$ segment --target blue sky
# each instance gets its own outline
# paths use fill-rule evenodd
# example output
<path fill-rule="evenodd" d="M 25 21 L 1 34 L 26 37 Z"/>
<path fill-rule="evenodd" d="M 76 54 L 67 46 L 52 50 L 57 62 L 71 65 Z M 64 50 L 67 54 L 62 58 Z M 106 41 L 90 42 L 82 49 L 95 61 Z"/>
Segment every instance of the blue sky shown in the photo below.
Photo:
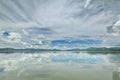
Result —
<path fill-rule="evenodd" d="M 78 47 L 83 48 L 84 46 L 85 45 L 89 45 L 87 46 L 93 45 L 97 45 L 98 43 L 98 45 L 102 43 L 102 41 L 98 40 L 75 40 L 71 41 L 67 40 L 53 40 L 55 41 L 51 41 L 51 45 L 50 43 L 51 47 L 57 46 L 61 48 L 65 46 L 68 48 L 80 48 Z M 82 45 L 82 46 L 81 47 L 81 45 Z"/>
<path fill-rule="evenodd" d="M 72 48 L 94 47 L 105 47 L 120 46 L 120 8 L 119 10 L 120 4 L 119 6 L 120 2 L 119 0 L 30 0 L 32 1 L 26 0 L 11 0 L 7 1 L 3 0 L 0 0 L 0 47 L 4 47 L 23 48 L 60 48 L 58 47 L 68 48 L 69 46 Z"/>

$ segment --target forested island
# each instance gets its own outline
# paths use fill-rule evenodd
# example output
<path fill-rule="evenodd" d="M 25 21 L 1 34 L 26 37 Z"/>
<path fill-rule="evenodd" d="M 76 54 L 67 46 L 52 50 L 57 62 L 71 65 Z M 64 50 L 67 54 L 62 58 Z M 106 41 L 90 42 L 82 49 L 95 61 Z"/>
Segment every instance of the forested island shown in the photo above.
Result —
<path fill-rule="evenodd" d="M 48 51 L 55 51 L 53 52 L 60 51 L 70 51 L 77 52 L 84 51 L 90 53 L 114 53 L 112 52 L 116 53 L 120 53 L 120 47 L 116 47 L 108 48 L 104 47 L 100 48 L 90 47 L 92 48 L 80 49 L 68 49 L 64 50 L 58 49 L 39 49 L 29 48 L 21 49 L 7 48 L 0 48 L 0 53 L 34 53 Z"/>

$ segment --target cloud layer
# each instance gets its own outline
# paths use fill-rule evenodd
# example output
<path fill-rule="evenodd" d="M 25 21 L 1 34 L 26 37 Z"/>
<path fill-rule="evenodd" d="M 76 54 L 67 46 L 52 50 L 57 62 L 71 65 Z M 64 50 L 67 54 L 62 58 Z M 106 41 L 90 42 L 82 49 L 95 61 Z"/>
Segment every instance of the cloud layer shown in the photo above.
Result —
<path fill-rule="evenodd" d="M 26 0 L 10 0 L 6 2 L 5 0 L 1 0 L 0 3 L 0 47 L 7 47 L 24 48 L 28 47 L 41 48 L 51 48 L 51 42 L 57 40 L 64 40 L 73 41 L 73 42 L 77 40 L 90 40 L 101 41 L 101 43 L 99 44 L 94 45 L 92 44 L 90 45 L 86 43 L 85 45 L 81 44 L 78 44 L 85 47 L 88 46 L 104 46 L 108 47 L 113 46 L 120 46 L 119 38 L 120 36 L 120 9 L 119 11 L 120 4 L 119 6 L 120 2 L 119 0 L 30 0 L 32 1 Z M 58 47 L 57 44 L 56 47 Z M 67 45 L 62 45 L 65 46 Z"/>

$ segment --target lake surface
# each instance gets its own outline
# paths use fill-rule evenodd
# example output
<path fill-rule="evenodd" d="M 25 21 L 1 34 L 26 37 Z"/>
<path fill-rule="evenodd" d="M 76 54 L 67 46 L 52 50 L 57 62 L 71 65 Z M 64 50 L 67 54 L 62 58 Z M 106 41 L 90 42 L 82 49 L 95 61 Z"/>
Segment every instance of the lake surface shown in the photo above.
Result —
<path fill-rule="evenodd" d="M 63 51 L 53 52 L 45 51 L 47 52 L 35 53 L 22 53 L 4 54 L 0 53 L 0 80 L 120 80 L 120 54 L 114 54 L 114 52 L 111 54 L 103 54 L 97 53 L 92 54 L 85 52 L 75 52 Z"/>

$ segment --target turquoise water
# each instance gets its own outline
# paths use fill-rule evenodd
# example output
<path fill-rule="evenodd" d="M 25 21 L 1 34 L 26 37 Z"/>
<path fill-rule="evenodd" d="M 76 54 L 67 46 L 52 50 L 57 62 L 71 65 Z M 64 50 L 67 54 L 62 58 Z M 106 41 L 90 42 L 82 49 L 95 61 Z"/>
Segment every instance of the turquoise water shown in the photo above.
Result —
<path fill-rule="evenodd" d="M 57 51 L 59 52 L 51 52 L 33 53 L 26 53 L 28 54 L 22 53 L 4 54 L 0 54 L 0 80 L 120 80 L 120 59 L 120 55 L 118 54 L 98 54 L 96 53 L 92 54 L 85 52 L 65 52 L 61 52 Z"/>

